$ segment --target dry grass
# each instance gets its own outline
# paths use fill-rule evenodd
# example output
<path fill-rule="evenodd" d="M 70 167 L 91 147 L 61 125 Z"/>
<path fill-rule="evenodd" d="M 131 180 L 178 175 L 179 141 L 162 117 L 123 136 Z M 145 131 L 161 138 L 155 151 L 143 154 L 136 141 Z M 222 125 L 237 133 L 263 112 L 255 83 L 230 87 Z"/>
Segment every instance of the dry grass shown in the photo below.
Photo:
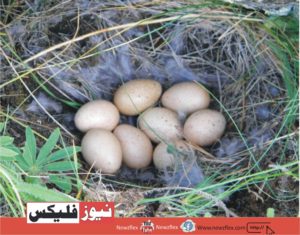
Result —
<path fill-rule="evenodd" d="M 293 41 L 283 45 L 284 53 L 279 53 L 272 46 L 283 46 L 278 41 L 284 33 L 279 31 L 273 36 L 274 26 L 270 26 L 273 22 L 261 14 L 218 2 L 204 1 L 116 1 L 78 1 L 49 2 L 43 1 L 38 4 L 31 4 L 26 1 L 1 7 L 4 14 L 1 20 L 1 62 L 2 116 L 11 120 L 10 133 L 24 133 L 23 126 L 29 125 L 42 135 L 56 126 L 61 126 L 68 143 L 75 139 L 79 144 L 80 135 L 72 125 L 72 117 L 80 105 L 90 100 L 102 98 L 110 100 L 115 90 L 122 82 L 137 78 L 150 78 L 161 82 L 164 88 L 180 81 L 193 81 L 203 84 L 211 93 L 213 98 L 212 107 L 225 113 L 228 123 L 226 133 L 219 142 L 208 148 L 198 150 L 198 166 L 204 173 L 206 180 L 197 186 L 198 191 L 180 196 L 185 186 L 195 187 L 196 183 L 188 185 L 165 185 L 165 173 L 158 173 L 152 167 L 137 172 L 124 168 L 116 177 L 102 176 L 95 172 L 89 173 L 82 192 L 85 200 L 114 200 L 120 210 L 120 216 L 142 215 L 147 209 L 147 205 L 132 203 L 132 197 L 137 201 L 159 197 L 160 206 L 156 215 L 195 216 L 211 212 L 216 215 L 248 214 L 237 210 L 230 197 L 235 192 L 250 188 L 245 194 L 254 194 L 266 200 L 271 198 L 270 207 L 277 200 L 280 215 L 288 216 L 296 214 L 285 210 L 289 201 L 296 202 L 298 189 L 294 177 L 273 171 L 268 177 L 270 166 L 282 166 L 298 160 L 297 139 L 298 127 L 296 122 L 298 93 L 297 89 L 295 57 L 298 51 Z M 122 117 L 123 123 L 136 123 L 134 118 Z M 79 174 L 86 176 L 89 168 L 85 163 Z M 258 172 L 266 172 L 266 180 L 255 178 Z M 39 92 L 45 93 L 49 99 L 39 100 Z M 185 176 L 192 183 L 194 175 L 188 172 Z M 163 198 L 174 195 L 173 200 L 166 202 Z M 263 215 L 266 211 L 255 211 L 256 215 Z M 232 207 L 230 212 L 222 200 Z M 249 174 L 255 176 L 247 182 Z M 290 46 L 295 54 L 288 52 Z M 288 184 L 282 184 L 282 180 L 287 180 Z M 289 69 L 283 58 L 288 60 Z M 18 142 L 23 141 L 20 134 Z M 149 190 L 153 193 L 147 196 Z"/>

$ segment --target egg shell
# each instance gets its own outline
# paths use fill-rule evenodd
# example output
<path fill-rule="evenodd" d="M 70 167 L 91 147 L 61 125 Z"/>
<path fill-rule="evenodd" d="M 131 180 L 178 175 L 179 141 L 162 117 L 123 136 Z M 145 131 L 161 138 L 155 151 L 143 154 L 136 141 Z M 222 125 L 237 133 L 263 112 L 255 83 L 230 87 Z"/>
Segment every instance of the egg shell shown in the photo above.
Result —
<path fill-rule="evenodd" d="M 116 136 L 109 131 L 101 129 L 92 129 L 86 133 L 82 140 L 81 147 L 81 151 L 83 156 L 86 161 L 96 169 L 100 170 L 104 173 L 116 173 L 121 166 L 122 162 L 122 150 L 121 145 L 119 141 Z"/>
<path fill-rule="evenodd" d="M 210 97 L 208 92 L 198 84 L 191 82 L 183 82 L 174 85 L 164 92 L 162 96 L 161 101 L 163 106 L 174 111 L 182 113 L 189 114 L 198 110 L 208 108 L 210 101 Z"/>
<path fill-rule="evenodd" d="M 153 148 L 150 140 L 142 131 L 135 127 L 125 124 L 117 126 L 113 132 L 120 142 L 122 147 L 123 157 L 123 162 L 128 166 L 132 168 L 139 169 L 146 167 L 151 163 L 152 159 Z"/>
<path fill-rule="evenodd" d="M 138 125 L 150 139 L 154 142 L 158 143 L 162 141 L 169 141 L 177 139 L 181 139 L 183 134 L 182 127 L 177 114 L 175 112 L 165 108 L 155 107 L 157 108 L 151 108 L 147 110 L 142 114 L 140 116 L 138 120 Z"/>
<path fill-rule="evenodd" d="M 154 150 L 153 155 L 153 162 L 156 168 L 160 170 L 166 169 L 168 167 L 173 167 L 175 164 L 175 158 L 176 156 L 181 157 L 180 155 L 181 154 L 176 154 L 176 150 L 178 153 L 181 151 L 191 151 L 193 150 L 189 147 L 188 143 L 182 140 L 177 140 L 173 143 L 170 143 L 171 147 L 174 151 L 169 153 L 168 150 L 169 144 L 167 144 L 163 142 L 159 143 Z"/>
<path fill-rule="evenodd" d="M 184 137 L 192 143 L 196 144 L 200 146 L 208 146 L 214 143 L 221 137 L 225 130 L 226 124 L 226 120 L 224 116 L 220 112 L 213 110 L 208 109 L 204 109 L 196 112 L 190 115 L 186 121 L 184 125 Z"/>
<path fill-rule="evenodd" d="M 129 115 L 136 115 L 144 111 L 148 108 L 152 106 L 157 102 L 160 97 L 162 92 L 162 88 L 160 83 L 156 81 L 148 79 L 138 79 L 127 82 L 118 88 L 114 96 L 114 102 L 117 107 L 122 114 Z"/>
<path fill-rule="evenodd" d="M 91 129 L 98 128 L 109 130 L 113 130 L 119 122 L 120 118 L 120 115 L 118 110 L 113 103 L 105 100 L 96 100 L 87 103 L 82 106 L 77 112 L 74 119 L 75 125 L 80 131 L 85 132 Z"/>

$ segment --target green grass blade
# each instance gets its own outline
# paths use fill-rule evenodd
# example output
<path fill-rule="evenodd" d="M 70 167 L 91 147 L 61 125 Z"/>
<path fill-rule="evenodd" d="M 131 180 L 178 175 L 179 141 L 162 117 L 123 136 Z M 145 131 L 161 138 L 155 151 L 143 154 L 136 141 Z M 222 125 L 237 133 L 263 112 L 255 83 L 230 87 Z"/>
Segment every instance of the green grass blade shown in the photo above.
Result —
<path fill-rule="evenodd" d="M 5 124 L 2 122 L 0 122 L 0 132 L 2 132 L 4 128 Z"/>

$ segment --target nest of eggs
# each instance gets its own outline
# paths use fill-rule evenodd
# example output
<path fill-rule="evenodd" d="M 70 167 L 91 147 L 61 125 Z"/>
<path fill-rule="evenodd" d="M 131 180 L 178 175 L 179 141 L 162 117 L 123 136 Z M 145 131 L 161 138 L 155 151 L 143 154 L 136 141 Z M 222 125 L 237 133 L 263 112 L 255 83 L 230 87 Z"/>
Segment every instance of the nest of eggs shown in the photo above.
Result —
<path fill-rule="evenodd" d="M 76 116 L 77 109 L 82 105 L 81 110 L 89 104 L 102 105 L 106 109 L 93 109 L 90 116 L 82 118 L 87 122 L 85 127 L 76 126 L 83 132 L 87 131 L 95 118 L 105 117 L 102 121 L 109 127 L 106 132 L 101 132 L 121 145 L 118 155 L 118 165 L 108 170 L 97 166 L 92 159 L 97 153 L 84 153 L 98 149 L 100 145 L 110 146 L 96 137 L 99 141 L 85 151 L 84 144 L 88 136 L 83 139 L 83 155 L 90 164 L 84 164 L 81 172 L 90 176 L 89 185 L 85 190 L 87 196 L 96 199 L 102 198 L 101 191 L 105 186 L 106 197 L 114 190 L 130 191 L 132 184 L 149 187 L 196 187 L 199 183 L 212 184 L 220 182 L 231 176 L 241 176 L 256 163 L 264 170 L 269 164 L 276 161 L 285 139 L 273 142 L 279 130 L 282 136 L 288 134 L 289 130 L 281 130 L 282 121 L 287 112 L 287 96 L 282 79 L 282 72 L 273 53 L 266 49 L 273 39 L 257 25 L 259 21 L 237 21 L 231 10 L 218 5 L 209 7 L 194 7 L 194 1 L 155 2 L 149 1 L 91 1 L 77 1 L 56 2 L 60 9 L 64 9 L 63 13 L 57 10 L 55 1 L 48 5 L 47 1 L 38 6 L 29 6 L 36 13 L 30 17 L 22 17 L 14 19 L 6 29 L 11 43 L 15 45 L 21 58 L 26 59 L 52 46 L 70 39 L 75 35 L 81 35 L 103 29 L 103 32 L 72 43 L 34 58 L 28 64 L 40 79 L 39 84 L 28 80 L 29 86 L 39 103 L 34 100 L 25 107 L 17 110 L 14 114 L 23 120 L 36 120 L 49 127 L 52 123 L 49 117 L 59 123 L 70 140 L 82 135 L 72 123 L 74 119 L 79 118 L 79 110 Z M 180 104 L 177 95 L 166 98 L 170 90 L 184 82 L 206 94 L 210 95 L 209 110 L 204 109 L 207 104 L 191 111 L 177 109 Z M 175 13 L 166 9 L 185 9 L 187 5 L 192 9 L 188 12 L 176 12 L 176 19 L 166 23 L 160 22 L 154 24 L 125 27 L 120 30 L 105 30 L 113 27 L 158 16 L 173 17 Z M 116 98 L 122 87 L 139 80 L 155 84 L 151 89 L 144 85 L 137 90 L 141 96 L 133 103 L 131 90 L 123 90 L 123 101 Z M 196 130 L 203 125 L 212 125 L 215 130 L 208 132 L 215 137 L 206 143 L 202 143 L 201 133 Z M 159 112 L 165 110 L 169 118 L 166 123 L 161 123 L 162 131 L 152 130 L 149 118 L 167 120 Z M 160 159 L 162 165 L 172 163 L 173 167 L 163 167 L 158 170 L 152 164 L 152 147 L 159 156 L 168 156 Z M 3 71 L 0 75 L 4 82 L 15 74 L 10 65 L 3 63 Z M 129 145 L 135 145 L 134 151 L 140 151 L 133 161 L 124 159 L 124 152 L 129 151 Z M 186 97 L 183 105 L 190 106 L 195 97 L 189 89 L 182 90 Z M 130 142 L 130 130 L 133 137 L 139 136 L 138 141 L 145 139 L 146 145 L 142 147 L 134 142 Z M 296 148 L 289 145 L 286 149 L 291 157 L 295 156 Z M 19 105 L 15 100 L 9 98 L 4 101 L 14 108 Z M 51 97 L 39 88 L 44 83 L 52 93 Z M 133 112 L 125 112 L 124 98 L 132 107 Z M 179 16 L 194 13 L 202 16 L 189 19 Z M 205 118 L 197 114 L 199 109 L 208 113 Z M 121 151 L 125 163 L 119 170 Z M 103 170 L 89 173 L 90 166 Z M 143 110 L 155 104 L 158 106 L 143 113 Z M 197 104 L 201 104 L 209 97 L 205 95 Z M 110 173 L 115 172 L 113 176 L 103 176 L 103 172 Z M 46 116 L 41 108 L 40 104 L 49 112 Z M 165 136 L 171 131 L 176 138 Z M 219 189 L 209 193 L 216 194 L 224 189 Z M 93 131 L 86 134 L 96 135 L 101 134 Z M 196 125 L 191 124 L 191 119 L 196 119 Z M 111 157 L 107 155 L 103 160 L 108 161 Z M 169 190 L 160 194 L 175 193 Z M 21 70 L 20 65 L 16 63 L 15 68 Z M 99 181 L 104 182 L 99 191 Z M 184 143 L 175 139 L 187 139 Z M 138 162 L 145 157 L 145 163 Z M 78 8 L 81 14 L 78 21 Z M 107 115 L 114 112 L 115 117 Z M 103 100 L 99 104 L 94 100 Z M 161 159 L 169 159 L 165 163 Z M 112 104 L 117 105 L 117 111 Z M 110 131 L 114 129 L 114 136 Z"/>
<path fill-rule="evenodd" d="M 226 126 L 226 121 L 223 115 L 216 111 L 208 109 L 210 101 L 209 93 L 199 84 L 188 82 L 184 82 L 176 84 L 171 87 L 161 96 L 162 89 L 161 84 L 153 80 L 143 79 L 136 79 L 123 84 L 116 92 L 114 96 L 114 104 L 105 100 L 98 100 L 92 101 L 82 106 L 75 115 L 75 124 L 78 129 L 86 133 L 82 141 L 82 153 L 84 158 L 95 168 L 104 173 L 116 173 L 120 168 L 122 162 L 132 169 L 142 169 L 148 167 L 152 161 L 157 169 L 164 170 L 168 168 L 176 168 L 180 165 L 186 165 L 184 158 L 179 156 L 184 154 L 182 152 L 192 152 L 188 156 L 196 156 L 193 152 L 194 148 L 208 146 L 216 142 L 222 135 Z M 139 129 L 132 125 L 124 124 L 118 125 L 120 121 L 120 117 L 119 110 L 121 114 L 128 116 L 138 116 L 138 125 Z M 152 107 L 159 102 L 160 97 L 162 107 Z M 152 142 L 158 144 L 153 152 Z M 196 162 L 195 159 L 189 159 L 189 162 Z M 181 140 L 186 138 L 187 142 Z M 188 175 L 190 171 L 186 169 Z M 192 145 L 200 145 L 195 147 Z"/>

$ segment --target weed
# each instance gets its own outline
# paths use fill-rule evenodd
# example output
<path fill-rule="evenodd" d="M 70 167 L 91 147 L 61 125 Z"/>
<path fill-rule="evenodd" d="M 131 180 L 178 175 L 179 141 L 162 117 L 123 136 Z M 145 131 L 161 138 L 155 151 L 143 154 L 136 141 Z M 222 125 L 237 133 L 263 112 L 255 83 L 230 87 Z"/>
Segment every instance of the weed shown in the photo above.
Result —
<path fill-rule="evenodd" d="M 40 200 L 39 201 L 64 201 L 75 200 L 65 194 L 47 188 L 50 183 L 66 193 L 70 193 L 74 184 L 74 175 L 76 174 L 79 164 L 74 162 L 73 156 L 81 149 L 75 146 L 65 147 L 55 151 L 60 134 L 59 129 L 55 129 L 46 142 L 39 150 L 37 146 L 36 140 L 31 128 L 26 127 L 26 139 L 25 146 L 21 148 L 17 148 L 13 143 L 14 139 L 12 137 L 4 135 L 0 137 L 1 147 L 0 176 L 1 175 L 0 186 L 1 192 L 4 197 L 6 203 L 9 205 L 10 211 L 14 216 L 24 215 L 23 202 Z M 1 123 L 2 130 L 5 123 Z M 80 187 L 79 183 L 75 186 Z"/>

